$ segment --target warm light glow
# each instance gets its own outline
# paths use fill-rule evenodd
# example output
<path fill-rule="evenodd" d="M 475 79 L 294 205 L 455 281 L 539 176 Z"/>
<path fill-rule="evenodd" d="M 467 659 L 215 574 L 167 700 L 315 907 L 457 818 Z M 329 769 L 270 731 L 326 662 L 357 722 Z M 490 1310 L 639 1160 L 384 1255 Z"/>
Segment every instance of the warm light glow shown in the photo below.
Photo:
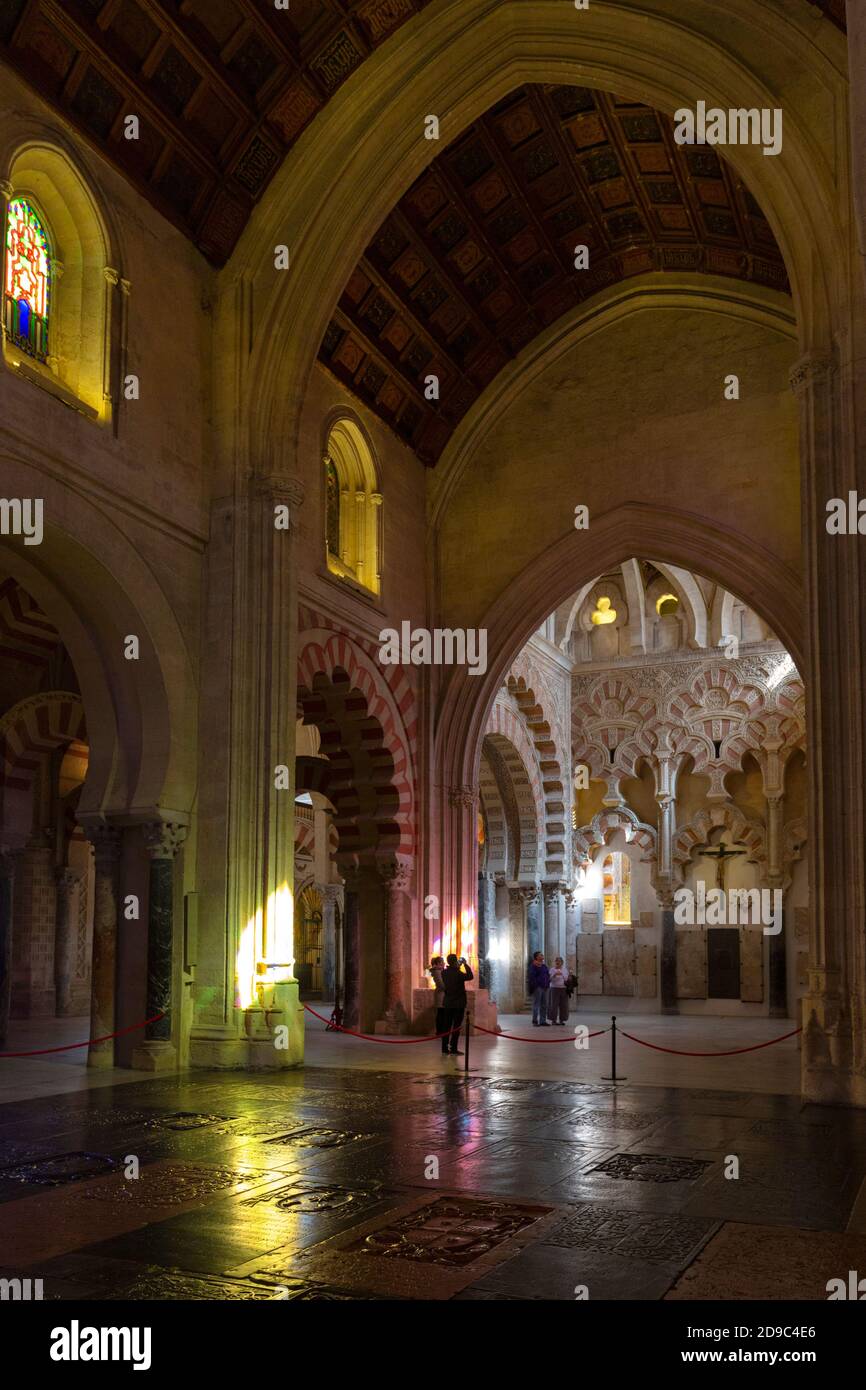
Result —
<path fill-rule="evenodd" d="M 478 966 L 475 912 L 471 909 L 464 909 L 461 913 L 459 925 L 453 917 L 444 924 L 441 936 L 434 939 L 432 950 L 432 955 L 441 955 L 446 958 L 451 953 L 464 958 L 475 974 Z"/>
<path fill-rule="evenodd" d="M 599 598 L 596 610 L 591 614 L 591 620 L 594 625 L 607 625 L 615 622 L 617 617 L 617 612 L 611 606 L 611 600 L 607 597 Z"/>
<path fill-rule="evenodd" d="M 245 1009 L 260 1003 L 263 989 L 267 986 L 293 979 L 294 956 L 293 931 L 294 901 L 289 886 L 285 883 L 269 896 L 264 911 L 260 908 L 242 929 L 236 955 L 235 1006 Z"/>
<path fill-rule="evenodd" d="M 674 613 L 679 606 L 679 600 L 677 596 L 670 593 L 660 595 L 656 602 L 656 611 L 661 616 Z"/>

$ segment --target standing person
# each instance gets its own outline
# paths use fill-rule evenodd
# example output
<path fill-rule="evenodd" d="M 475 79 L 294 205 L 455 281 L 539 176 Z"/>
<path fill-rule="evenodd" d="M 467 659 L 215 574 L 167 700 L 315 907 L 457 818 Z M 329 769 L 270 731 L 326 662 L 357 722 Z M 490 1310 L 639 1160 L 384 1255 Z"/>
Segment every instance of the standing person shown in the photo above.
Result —
<path fill-rule="evenodd" d="M 536 951 L 533 956 L 529 971 L 529 988 L 533 1001 L 533 1026 L 548 1026 L 546 1018 L 550 980 L 550 971 L 544 961 L 544 954 L 540 951 Z"/>
<path fill-rule="evenodd" d="M 569 1015 L 569 1008 L 567 988 L 568 974 L 561 957 L 557 957 L 550 973 L 550 995 L 548 1017 L 553 1025 L 564 1025 Z"/>
<path fill-rule="evenodd" d="M 445 963 L 441 955 L 432 956 L 429 971 L 434 987 L 435 1033 L 441 1036 L 441 1049 L 443 1054 L 447 1053 L 449 1040 L 446 1034 L 448 1026 L 445 1018 L 443 974 Z"/>
<path fill-rule="evenodd" d="M 474 979 L 473 973 L 464 958 L 459 958 L 452 952 L 447 957 L 447 964 L 442 974 L 444 997 L 444 1029 L 451 1029 L 450 1038 L 443 1039 L 443 1043 L 449 1043 L 447 1050 L 450 1055 L 463 1055 L 458 1047 L 459 1031 L 466 1010 L 466 982 Z M 443 1045 L 443 1053 L 447 1049 Z"/>

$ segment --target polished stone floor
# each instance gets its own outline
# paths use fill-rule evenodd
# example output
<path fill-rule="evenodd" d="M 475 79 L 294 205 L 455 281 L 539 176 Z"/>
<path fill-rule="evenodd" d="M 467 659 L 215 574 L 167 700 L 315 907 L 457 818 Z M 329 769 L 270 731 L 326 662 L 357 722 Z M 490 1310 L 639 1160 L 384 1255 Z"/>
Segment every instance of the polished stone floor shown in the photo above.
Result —
<path fill-rule="evenodd" d="M 866 1265 L 866 1237 L 847 1227 L 866 1172 L 866 1113 L 802 1106 L 796 1097 L 738 1090 L 607 1084 L 600 1081 L 438 1072 L 438 1061 L 413 1049 L 415 1070 L 316 1066 L 275 1075 L 197 1072 L 0 1104 L 0 1278 L 42 1278 L 46 1299 L 339 1299 L 575 1300 L 584 1288 L 590 1299 L 718 1298 L 728 1277 L 734 1298 L 826 1298 L 826 1279 Z M 739 1178 L 726 1177 L 732 1155 L 739 1160 Z"/>

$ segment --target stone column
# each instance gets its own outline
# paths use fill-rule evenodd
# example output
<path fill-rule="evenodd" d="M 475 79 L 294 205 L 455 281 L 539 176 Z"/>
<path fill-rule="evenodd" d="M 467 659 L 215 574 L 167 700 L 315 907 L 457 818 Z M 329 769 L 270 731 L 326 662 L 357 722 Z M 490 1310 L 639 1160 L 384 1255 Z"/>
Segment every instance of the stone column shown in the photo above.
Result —
<path fill-rule="evenodd" d="M 148 933 L 146 1017 L 155 1020 L 147 1024 L 144 1041 L 133 1052 L 133 1066 L 138 1069 L 157 1071 L 173 1069 L 176 1064 L 176 1049 L 172 1042 L 173 968 L 173 929 L 174 907 L 173 881 L 175 857 L 186 836 L 186 827 L 176 823 L 157 821 L 145 826 L 145 844 L 149 858 Z"/>
<path fill-rule="evenodd" d="M 342 1001 L 344 1012 L 344 1026 L 357 1028 L 360 1020 L 360 930 L 359 887 L 357 876 L 347 874 L 344 899 L 343 931 L 344 941 L 344 976 Z"/>
<path fill-rule="evenodd" d="M 57 911 L 54 960 L 55 980 L 55 1011 L 57 1016 L 68 1016 L 76 1012 L 76 1002 L 73 997 L 73 985 L 75 976 L 78 939 L 78 893 L 82 876 L 79 870 L 68 866 L 56 870 L 57 896 Z"/>
<path fill-rule="evenodd" d="M 238 481 L 233 496 L 215 504 L 211 533 L 203 698 L 208 724 L 227 739 L 225 768 L 202 765 L 200 822 L 226 827 L 213 846 L 204 838 L 198 852 L 198 871 L 204 884 L 197 975 L 198 1005 L 189 1052 L 194 1066 L 296 1066 L 303 1060 L 303 1014 L 293 973 L 292 914 L 298 610 L 296 536 L 304 490 L 299 480 L 268 464 Z M 277 456 L 285 442 L 263 438 L 260 448 Z M 287 1029 L 287 1047 L 274 1047 L 279 1027 Z M 226 671 L 225 648 L 232 658 Z"/>
<path fill-rule="evenodd" d="M 548 964 L 552 964 L 556 956 L 564 955 L 562 936 L 560 907 L 563 885 L 555 881 L 547 881 L 542 885 L 543 903 L 543 918 L 544 922 L 543 935 L 544 944 L 543 948 Z"/>
<path fill-rule="evenodd" d="M 527 958 L 524 964 L 524 974 L 528 968 L 529 961 L 535 952 L 539 950 L 544 950 L 544 938 L 541 894 L 537 885 L 529 889 L 522 889 L 526 896 L 526 941 L 527 947 L 526 954 Z"/>
<path fill-rule="evenodd" d="M 16 856 L 9 852 L 0 852 L 0 1045 L 4 1044 L 7 1037 L 11 998 L 12 972 L 12 945 L 14 880 Z"/>
<path fill-rule="evenodd" d="M 659 969 L 659 979 L 661 1010 L 662 1014 L 675 1014 L 679 1012 L 677 989 L 676 927 L 674 915 L 673 888 L 661 887 L 657 891 L 661 912 L 661 945 Z"/>
<path fill-rule="evenodd" d="M 101 1069 L 114 1066 L 114 1039 L 108 1036 L 115 1030 L 116 978 L 115 971 L 119 909 L 117 879 L 122 839 L 120 829 L 104 823 L 85 826 L 85 832 L 93 848 L 95 861 L 93 938 L 92 949 L 90 1039 L 106 1038 L 104 1042 L 92 1042 L 88 1050 L 87 1066 Z"/>
<path fill-rule="evenodd" d="M 323 905 L 323 934 L 324 942 L 323 965 L 323 999 L 337 1001 L 338 991 L 342 984 L 342 931 L 337 930 L 338 907 L 342 896 L 342 886 L 337 884 L 325 884 L 320 887 Z"/>
<path fill-rule="evenodd" d="M 492 978 L 492 962 L 490 958 L 491 942 L 495 940 L 496 884 L 492 873 L 483 873 L 478 876 L 478 987 L 490 991 Z"/>
<path fill-rule="evenodd" d="M 411 954 L 411 923 L 409 917 L 409 901 L 406 895 L 411 882 L 411 867 L 403 861 L 382 866 L 380 873 L 385 889 L 385 942 L 386 970 L 385 1017 L 381 1022 L 389 1032 L 402 1033 L 407 1031 L 410 1014 L 407 1005 L 410 990 L 409 965 Z M 387 1031 L 377 1020 L 376 1031 Z"/>
<path fill-rule="evenodd" d="M 779 934 L 768 936 L 768 999 L 770 1017 L 788 1017 L 787 982 L 787 927 L 783 897 L 782 928 Z M 768 858 L 767 885 L 771 894 L 784 889 L 784 876 L 781 859 L 781 846 L 784 799 L 781 795 L 767 796 Z"/>
<path fill-rule="evenodd" d="M 577 944 L 576 939 L 581 930 L 582 902 L 575 889 L 568 889 L 565 895 L 565 944 L 567 963 L 570 970 L 576 971 L 577 965 Z"/>
<path fill-rule="evenodd" d="M 510 956 L 511 951 L 509 891 L 504 874 L 496 874 L 494 880 L 493 925 L 488 935 L 488 948 L 491 955 L 489 988 L 491 1000 L 502 1007 L 508 1002 L 509 988 L 508 984 Z"/>
<path fill-rule="evenodd" d="M 862 834 L 866 764 L 862 731 L 866 722 L 866 677 L 862 631 L 866 568 L 862 535 L 829 535 L 827 502 L 866 494 L 866 458 L 855 442 L 862 425 L 863 381 L 845 331 L 830 350 L 807 357 L 792 370 L 791 383 L 800 405 L 801 509 L 803 526 L 805 587 L 803 606 L 807 630 L 807 743 L 810 798 L 809 857 L 811 935 L 808 990 L 803 999 L 803 1094 L 809 1101 L 866 1105 L 866 985 L 864 959 L 863 905 L 866 900 L 866 864 Z"/>

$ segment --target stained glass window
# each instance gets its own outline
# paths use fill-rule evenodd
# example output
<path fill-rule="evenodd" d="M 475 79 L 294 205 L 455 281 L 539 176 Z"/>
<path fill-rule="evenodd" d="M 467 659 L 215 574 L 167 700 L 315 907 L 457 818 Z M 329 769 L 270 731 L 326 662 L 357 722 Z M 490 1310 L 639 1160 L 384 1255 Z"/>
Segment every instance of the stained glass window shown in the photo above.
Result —
<path fill-rule="evenodd" d="M 327 545 L 329 553 L 339 558 L 340 554 L 340 484 L 336 468 L 332 459 L 326 458 L 326 489 Z"/>
<path fill-rule="evenodd" d="M 28 354 L 42 361 L 47 361 L 48 344 L 49 305 L 51 285 L 51 256 L 47 237 L 40 219 L 34 208 L 25 199 L 13 198 L 9 204 L 6 229 L 4 295 L 4 326 L 7 339 Z"/>

